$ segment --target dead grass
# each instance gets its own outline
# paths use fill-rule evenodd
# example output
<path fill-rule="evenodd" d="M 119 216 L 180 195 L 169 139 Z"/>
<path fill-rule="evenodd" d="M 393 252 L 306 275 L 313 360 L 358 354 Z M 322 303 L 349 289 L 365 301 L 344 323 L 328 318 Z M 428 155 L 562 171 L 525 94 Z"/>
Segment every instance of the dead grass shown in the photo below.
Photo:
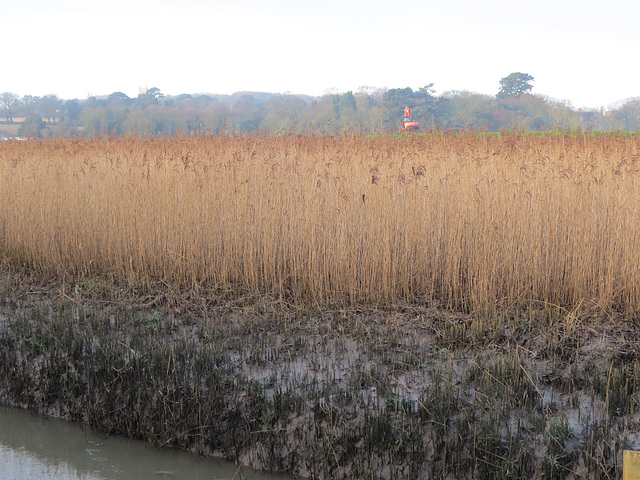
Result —
<path fill-rule="evenodd" d="M 303 305 L 409 304 L 418 302 L 466 311 L 558 307 L 599 312 L 619 311 L 634 315 L 640 311 L 639 183 L 640 135 L 616 135 L 490 136 L 436 133 L 414 138 L 243 137 L 105 140 L 55 140 L 39 142 L 1 142 L 0 147 L 0 257 L 10 264 L 73 279 L 108 278 L 141 293 L 160 285 L 178 291 L 204 285 L 226 295 L 245 294 L 267 295 Z"/>

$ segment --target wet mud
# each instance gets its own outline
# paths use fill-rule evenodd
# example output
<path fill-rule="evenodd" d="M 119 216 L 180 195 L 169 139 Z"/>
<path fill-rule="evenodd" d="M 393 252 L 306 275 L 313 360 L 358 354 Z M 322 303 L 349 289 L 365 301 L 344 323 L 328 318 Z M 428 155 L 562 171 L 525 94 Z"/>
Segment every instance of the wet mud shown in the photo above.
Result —
<path fill-rule="evenodd" d="M 181 310 L 126 305 L 83 298 L 78 292 L 55 296 L 17 291 L 15 287 L 2 290 L 0 306 L 0 403 L 85 423 L 106 434 L 120 434 L 145 440 L 159 448 L 190 450 L 205 455 L 223 457 L 257 469 L 316 479 L 471 478 L 620 478 L 622 450 L 640 449 L 638 323 L 620 318 L 593 319 L 586 313 L 547 310 L 478 316 L 458 314 L 418 306 L 380 310 L 298 311 L 292 307 L 253 303 Z"/>

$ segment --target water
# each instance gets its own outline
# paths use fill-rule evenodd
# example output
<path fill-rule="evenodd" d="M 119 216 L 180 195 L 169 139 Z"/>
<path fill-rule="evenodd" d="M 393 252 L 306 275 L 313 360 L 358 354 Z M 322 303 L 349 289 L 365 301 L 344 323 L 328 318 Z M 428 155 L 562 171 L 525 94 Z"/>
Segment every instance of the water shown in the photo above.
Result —
<path fill-rule="evenodd" d="M 116 436 L 107 436 L 94 432 L 79 424 L 34 415 L 23 410 L 0 406 L 0 480 L 122 480 L 166 479 L 179 480 L 233 480 L 283 480 L 291 477 L 262 474 L 246 468 L 239 468 L 232 463 L 209 459 L 200 459 L 186 452 L 157 450 L 140 441 L 131 440 Z"/>

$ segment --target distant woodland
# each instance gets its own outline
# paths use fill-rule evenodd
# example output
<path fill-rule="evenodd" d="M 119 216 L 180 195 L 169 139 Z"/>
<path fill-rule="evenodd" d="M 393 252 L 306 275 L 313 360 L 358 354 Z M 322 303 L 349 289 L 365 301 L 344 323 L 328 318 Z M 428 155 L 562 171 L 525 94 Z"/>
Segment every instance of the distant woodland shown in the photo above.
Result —
<path fill-rule="evenodd" d="M 432 83 L 418 89 L 361 87 L 355 92 L 328 92 L 318 97 L 288 93 L 238 92 L 231 95 L 201 94 L 164 95 L 159 88 L 150 88 L 133 99 L 118 91 L 106 96 L 64 100 L 54 95 L 21 97 L 10 92 L 0 93 L 0 138 L 39 138 L 57 136 L 85 137 L 135 135 L 144 136 L 165 136 L 232 132 L 245 132 L 335 134 L 347 132 L 376 134 L 399 131 L 405 106 L 412 108 L 413 120 L 420 122 L 421 130 L 438 129 L 497 131 L 504 129 L 532 131 L 556 129 L 582 129 L 635 131 L 640 130 L 640 97 L 627 99 L 608 112 L 599 107 L 591 110 L 577 110 L 567 103 L 531 93 L 533 77 L 517 72 L 502 79 L 500 91 L 494 96 L 464 91 L 451 91 L 435 96 Z"/>

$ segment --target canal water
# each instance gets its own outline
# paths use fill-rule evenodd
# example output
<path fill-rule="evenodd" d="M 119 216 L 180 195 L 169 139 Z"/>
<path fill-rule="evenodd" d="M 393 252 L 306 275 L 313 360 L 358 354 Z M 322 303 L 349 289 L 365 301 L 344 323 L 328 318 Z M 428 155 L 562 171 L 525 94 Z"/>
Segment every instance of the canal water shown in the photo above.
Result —
<path fill-rule="evenodd" d="M 38 479 L 73 480 L 137 480 L 154 479 L 191 480 L 283 480 L 290 477 L 259 473 L 247 468 L 240 468 L 230 462 L 198 458 L 186 452 L 161 450 L 154 449 L 143 442 L 116 436 L 108 436 L 92 431 L 86 426 L 37 415 L 21 410 L 0 405 L 0 480 L 34 480 Z"/>

